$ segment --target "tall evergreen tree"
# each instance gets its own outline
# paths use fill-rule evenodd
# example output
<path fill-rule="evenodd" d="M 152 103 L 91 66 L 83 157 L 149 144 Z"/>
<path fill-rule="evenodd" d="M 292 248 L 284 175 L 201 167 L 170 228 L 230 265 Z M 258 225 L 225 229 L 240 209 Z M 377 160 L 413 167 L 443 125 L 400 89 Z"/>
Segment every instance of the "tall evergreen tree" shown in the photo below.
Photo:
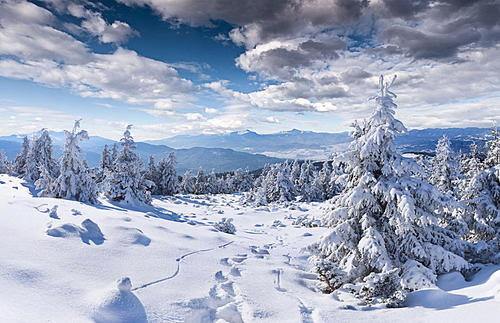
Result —
<path fill-rule="evenodd" d="M 456 196 L 457 190 L 457 185 L 459 182 L 459 173 L 458 164 L 456 160 L 455 155 L 451 148 L 451 143 L 447 136 L 445 134 L 437 143 L 435 156 L 432 160 L 431 165 L 432 172 L 430 178 L 430 183 L 436 186 L 442 193 L 449 193 L 453 196 Z"/>
<path fill-rule="evenodd" d="M 489 167 L 494 167 L 498 165 L 500 165 L 500 135 L 496 125 L 493 125 L 495 126 L 491 129 L 491 133 L 487 142 L 488 150 L 487 156 L 485 162 L 488 168 Z"/>
<path fill-rule="evenodd" d="M 151 189 L 152 194 L 161 194 L 160 191 L 159 185 L 160 179 L 160 173 L 157 167 L 153 156 L 151 154 L 149 157 L 147 168 L 145 174 L 145 179 L 146 179 L 153 183 L 154 185 Z"/>
<path fill-rule="evenodd" d="M 165 195 L 173 195 L 177 193 L 178 189 L 178 179 L 176 169 L 176 163 L 175 152 L 171 152 L 168 156 L 166 160 L 164 159 L 161 160 L 158 166 L 159 179 L 158 182 L 158 194 Z"/>
<path fill-rule="evenodd" d="M 135 153 L 136 145 L 130 133 L 132 125 L 128 125 L 121 139 L 121 149 L 114 163 L 113 170 L 107 173 L 105 181 L 104 190 L 105 195 L 113 201 L 122 202 L 133 205 L 144 204 L 151 204 L 151 196 L 150 189 L 154 184 L 150 181 L 144 178 L 143 164 L 139 156 Z"/>
<path fill-rule="evenodd" d="M 27 136 L 26 135 L 23 139 L 22 149 L 20 153 L 17 155 L 13 165 L 13 171 L 17 174 L 22 176 L 26 173 L 27 169 L 28 157 L 30 153 L 30 144 L 29 140 Z"/>
<path fill-rule="evenodd" d="M 206 192 L 206 180 L 203 169 L 200 167 L 194 180 L 194 193 L 197 194 L 205 194 Z"/>
<path fill-rule="evenodd" d="M 44 188 L 40 193 L 41 196 L 45 196 L 58 198 L 69 199 L 85 202 L 96 203 L 97 199 L 97 186 L 90 174 L 87 165 L 79 158 L 82 152 L 79 143 L 84 140 L 88 140 L 88 133 L 84 130 L 79 131 L 80 125 L 80 120 L 76 120 L 72 131 L 65 131 L 65 143 L 60 163 L 60 174 L 52 182 L 52 176 L 45 167 L 41 179 L 36 182 L 38 188 Z"/>
<path fill-rule="evenodd" d="M 101 157 L 100 163 L 99 166 L 102 171 L 111 170 L 113 162 L 112 157 L 107 144 L 104 147 Z"/>
<path fill-rule="evenodd" d="M 52 156 L 53 148 L 52 144 L 52 140 L 47 129 L 42 129 L 41 133 L 39 137 L 33 141 L 32 149 L 28 155 L 26 169 L 25 178 L 35 181 L 40 178 L 41 169 L 44 168 L 52 178 L 57 177 L 59 172 L 58 168 L 57 163 Z"/>
<path fill-rule="evenodd" d="M 347 283 L 358 284 L 357 296 L 369 302 L 379 299 L 391 306 L 401 306 L 407 291 L 433 286 L 438 274 L 468 268 L 468 262 L 462 258 L 463 245 L 453 232 L 441 227 L 437 223 L 446 205 L 444 196 L 431 185 L 412 175 L 412 170 L 416 165 L 413 160 L 403 158 L 396 150 L 393 137 L 406 130 L 403 124 L 394 118 L 396 104 L 392 101 L 396 96 L 390 90 L 392 83 L 385 83 L 380 77 L 380 93 L 375 98 L 377 107 L 369 120 L 360 123 L 354 122 L 352 135 L 354 139 L 346 156 L 348 179 L 344 191 L 332 199 L 332 206 L 322 219 L 322 224 L 330 227 L 332 231 L 310 247 L 313 262 L 324 292 L 331 292 Z"/>
<path fill-rule="evenodd" d="M 194 180 L 192 176 L 191 175 L 191 171 L 189 170 L 187 170 L 184 174 L 181 180 L 180 187 L 181 192 L 185 194 L 190 194 L 195 193 Z"/>
<path fill-rule="evenodd" d="M 6 155 L 5 155 L 3 151 L 0 151 L 0 174 L 10 174 L 12 170 L 11 169 L 11 164 L 8 160 Z"/>

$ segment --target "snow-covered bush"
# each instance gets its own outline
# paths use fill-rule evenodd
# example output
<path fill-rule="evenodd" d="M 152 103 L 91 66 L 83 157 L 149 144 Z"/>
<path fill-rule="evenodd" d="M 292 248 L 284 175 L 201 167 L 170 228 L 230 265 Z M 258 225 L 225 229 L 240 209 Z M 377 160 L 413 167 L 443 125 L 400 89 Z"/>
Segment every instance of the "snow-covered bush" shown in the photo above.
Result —
<path fill-rule="evenodd" d="M 73 131 L 65 131 L 65 143 L 59 169 L 60 169 L 59 175 L 54 180 L 46 168 L 43 169 L 40 179 L 36 183 L 37 187 L 44 189 L 40 192 L 40 196 L 44 196 L 67 199 L 72 199 L 84 202 L 97 203 L 97 186 L 90 174 L 87 165 L 80 159 L 81 151 L 79 142 L 88 139 L 88 133 L 84 130 L 78 131 L 80 124 L 80 120 L 75 121 Z"/>
<path fill-rule="evenodd" d="M 405 292 L 434 284 L 438 274 L 468 268 L 469 264 L 463 257 L 464 246 L 455 233 L 438 225 L 439 220 L 446 207 L 446 198 L 433 186 L 412 175 L 417 166 L 413 160 L 404 158 L 395 150 L 394 137 L 406 130 L 403 124 L 394 118 L 396 104 L 392 101 L 396 96 L 389 90 L 392 83 L 384 83 L 381 76 L 379 93 L 375 98 L 376 108 L 370 119 L 360 123 L 354 123 L 353 140 L 349 152 L 345 154 L 348 178 L 343 192 L 331 200 L 332 206 L 322 219 L 322 225 L 329 226 L 332 230 L 319 241 L 309 247 L 318 277 L 324 290 L 330 292 L 346 284 L 358 284 L 359 290 L 358 296 L 369 302 L 377 298 L 391 306 L 401 306 Z M 415 277 L 419 278 L 419 283 L 415 284 Z"/>
<path fill-rule="evenodd" d="M 214 228 L 219 231 L 222 232 L 230 234 L 234 234 L 236 232 L 236 228 L 232 222 L 234 220 L 231 218 L 222 218 L 221 221 L 218 222 L 214 224 Z"/>
<path fill-rule="evenodd" d="M 151 196 L 150 189 L 155 184 L 144 178 L 143 169 L 143 164 L 140 158 L 134 151 L 136 147 L 134 140 L 130 133 L 132 125 L 128 125 L 121 140 L 121 150 L 114 162 L 113 169 L 107 172 L 104 187 L 104 192 L 107 197 L 113 201 L 122 202 L 133 205 L 142 204 L 151 204 Z"/>

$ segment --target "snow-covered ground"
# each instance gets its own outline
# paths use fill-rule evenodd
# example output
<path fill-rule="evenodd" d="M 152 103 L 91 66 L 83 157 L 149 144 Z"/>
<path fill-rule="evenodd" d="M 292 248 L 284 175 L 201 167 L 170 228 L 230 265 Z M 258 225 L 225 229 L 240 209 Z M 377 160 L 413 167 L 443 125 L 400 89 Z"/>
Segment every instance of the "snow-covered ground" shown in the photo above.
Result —
<path fill-rule="evenodd" d="M 294 219 L 310 213 L 320 214 L 326 205 L 320 203 L 296 204 L 291 207 L 257 208 L 241 205 L 241 195 L 221 195 L 205 197 L 181 196 L 153 200 L 153 207 L 141 210 L 130 210 L 104 201 L 98 206 L 65 200 L 33 197 L 24 180 L 0 174 L 0 322 L 80 322 L 107 321 L 115 311 L 127 309 L 130 321 L 139 322 L 147 317 L 148 322 L 211 322 L 219 319 L 233 322 L 498 322 L 500 313 L 500 266 L 486 266 L 468 282 L 457 272 L 439 277 L 439 288 L 422 290 L 410 294 L 405 308 L 387 309 L 380 305 L 371 307 L 362 304 L 346 292 L 340 291 L 329 296 L 315 291 L 315 276 L 311 274 L 304 247 L 318 240 L 326 228 L 307 228 L 293 225 Z M 233 219 L 237 230 L 234 235 L 216 231 L 212 225 L 224 217 Z"/>

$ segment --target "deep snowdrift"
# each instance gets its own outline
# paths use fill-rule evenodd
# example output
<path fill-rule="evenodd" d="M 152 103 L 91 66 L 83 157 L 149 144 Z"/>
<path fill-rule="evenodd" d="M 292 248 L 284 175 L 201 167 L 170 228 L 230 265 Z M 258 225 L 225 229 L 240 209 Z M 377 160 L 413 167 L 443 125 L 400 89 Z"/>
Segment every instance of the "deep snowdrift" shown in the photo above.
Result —
<path fill-rule="evenodd" d="M 309 272 L 308 255 L 302 252 L 302 248 L 317 240 L 325 232 L 325 228 L 308 228 L 292 225 L 294 219 L 309 213 L 321 214 L 323 205 L 318 203 L 302 204 L 294 208 L 262 207 L 257 209 L 242 205 L 238 195 L 222 195 L 206 197 L 182 196 L 152 200 L 154 206 L 141 210 L 131 210 L 105 202 L 96 206 L 73 201 L 45 198 L 35 198 L 22 180 L 0 174 L 0 322 L 92 322 L 115 317 L 119 321 L 141 322 L 146 314 L 148 322 L 211 322 L 220 319 L 229 322 L 403 322 L 497 322 L 500 311 L 500 266 L 486 266 L 468 282 L 459 273 L 450 273 L 439 278 L 438 287 L 410 293 L 405 309 L 387 309 L 382 306 L 365 306 L 343 290 L 327 296 L 315 291 L 315 277 Z M 213 227 L 224 218 L 234 218 L 235 234 L 220 233 Z M 50 211 L 57 205 L 55 215 Z"/>

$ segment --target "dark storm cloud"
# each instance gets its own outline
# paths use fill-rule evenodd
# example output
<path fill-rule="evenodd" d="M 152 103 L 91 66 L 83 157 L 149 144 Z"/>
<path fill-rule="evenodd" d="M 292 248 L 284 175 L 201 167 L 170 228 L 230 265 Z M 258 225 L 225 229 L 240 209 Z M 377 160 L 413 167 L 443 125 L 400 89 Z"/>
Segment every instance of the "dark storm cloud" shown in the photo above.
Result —
<path fill-rule="evenodd" d="M 500 37 L 500 1 L 496 0 L 492 1 L 488 0 L 479 1 L 453 0 L 434 2 L 431 7 L 430 1 L 408 1 L 384 0 L 385 9 L 393 16 L 401 18 L 413 24 L 391 26 L 380 33 L 380 38 L 391 45 L 395 45 L 408 56 L 418 59 L 455 59 L 457 54 L 462 50 L 469 48 L 480 48 L 496 46 Z"/>
<path fill-rule="evenodd" d="M 385 30 L 382 34 L 382 38 L 397 45 L 404 50 L 406 54 L 417 59 L 438 59 L 455 57 L 460 47 L 479 41 L 481 38 L 481 34 L 474 30 L 462 30 L 448 34 L 429 34 L 403 26 L 394 26 Z"/>
<path fill-rule="evenodd" d="M 346 44 L 341 40 L 335 37 L 325 40 L 308 40 L 301 43 L 295 48 L 291 48 L 285 44 L 279 47 L 263 51 L 255 55 L 252 53 L 242 55 L 238 60 L 238 65 L 245 70 L 250 71 L 256 71 L 271 78 L 278 79 L 288 79 L 294 76 L 298 69 L 311 66 L 318 62 L 335 59 L 339 57 L 337 50 L 346 50 Z"/>

